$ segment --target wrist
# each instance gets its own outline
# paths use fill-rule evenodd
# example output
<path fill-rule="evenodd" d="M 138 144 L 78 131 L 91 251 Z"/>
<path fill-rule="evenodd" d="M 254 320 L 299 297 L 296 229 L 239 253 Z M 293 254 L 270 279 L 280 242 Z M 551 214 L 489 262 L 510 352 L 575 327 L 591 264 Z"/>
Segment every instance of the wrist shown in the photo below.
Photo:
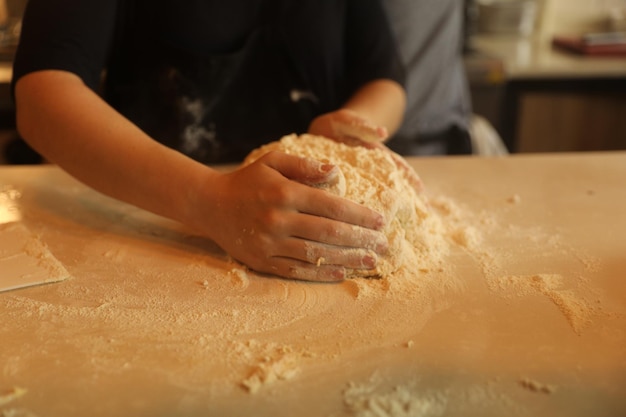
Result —
<path fill-rule="evenodd" d="M 179 204 L 176 208 L 177 220 L 195 230 L 201 230 L 206 236 L 206 223 L 211 218 L 219 203 L 218 189 L 217 185 L 219 179 L 223 174 L 209 167 L 198 163 L 193 170 L 189 170 L 187 178 L 183 180 L 184 187 L 181 188 Z"/>

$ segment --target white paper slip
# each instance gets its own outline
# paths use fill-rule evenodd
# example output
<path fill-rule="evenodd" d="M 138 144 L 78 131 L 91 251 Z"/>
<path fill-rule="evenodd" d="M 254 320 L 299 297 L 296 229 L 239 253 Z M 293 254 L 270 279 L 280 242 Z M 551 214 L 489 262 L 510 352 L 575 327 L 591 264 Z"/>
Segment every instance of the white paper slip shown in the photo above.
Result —
<path fill-rule="evenodd" d="M 43 242 L 25 226 L 19 222 L 0 224 L 0 292 L 41 284 L 62 281 L 71 277 L 63 265 L 52 255 Z"/>

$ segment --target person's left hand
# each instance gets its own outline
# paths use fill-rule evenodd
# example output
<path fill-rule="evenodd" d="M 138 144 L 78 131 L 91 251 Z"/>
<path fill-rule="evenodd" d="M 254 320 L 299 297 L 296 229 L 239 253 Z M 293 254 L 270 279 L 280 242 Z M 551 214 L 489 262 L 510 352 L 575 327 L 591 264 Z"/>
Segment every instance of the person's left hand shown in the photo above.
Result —
<path fill-rule="evenodd" d="M 388 133 L 385 127 L 377 125 L 350 109 L 340 109 L 335 111 L 323 114 L 314 119 L 310 125 L 308 131 L 310 134 L 322 136 L 350 145 L 358 145 L 370 147 L 370 144 L 380 144 L 388 138 Z"/>
<path fill-rule="evenodd" d="M 388 137 L 388 132 L 385 127 L 377 125 L 350 109 L 340 109 L 335 111 L 323 114 L 314 119 L 308 128 L 308 133 L 315 135 L 323 136 L 351 146 L 362 146 L 371 149 L 382 149 L 389 152 L 397 167 L 405 173 L 405 176 L 417 192 L 423 191 L 423 183 L 415 171 L 402 156 L 394 152 L 383 144 Z"/>

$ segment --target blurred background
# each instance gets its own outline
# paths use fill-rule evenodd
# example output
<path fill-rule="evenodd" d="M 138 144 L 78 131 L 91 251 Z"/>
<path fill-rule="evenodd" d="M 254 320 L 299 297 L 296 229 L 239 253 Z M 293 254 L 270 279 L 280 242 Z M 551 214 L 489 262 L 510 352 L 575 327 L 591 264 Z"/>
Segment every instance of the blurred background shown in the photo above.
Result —
<path fill-rule="evenodd" d="M 626 0 L 473 0 L 466 2 L 467 30 L 465 61 L 475 113 L 484 115 L 495 127 L 511 152 L 554 152 L 626 149 Z"/>
<path fill-rule="evenodd" d="M 626 149 L 626 0 L 456 0 L 463 4 L 464 15 L 459 24 L 463 26 L 462 57 L 470 92 L 472 111 L 492 129 L 507 153 L 592 151 Z M 21 20 L 27 0 L 0 0 L 0 163 L 27 164 L 38 163 L 42 160 L 20 140 L 15 130 L 14 109 L 10 93 L 12 59 L 18 41 Z"/>

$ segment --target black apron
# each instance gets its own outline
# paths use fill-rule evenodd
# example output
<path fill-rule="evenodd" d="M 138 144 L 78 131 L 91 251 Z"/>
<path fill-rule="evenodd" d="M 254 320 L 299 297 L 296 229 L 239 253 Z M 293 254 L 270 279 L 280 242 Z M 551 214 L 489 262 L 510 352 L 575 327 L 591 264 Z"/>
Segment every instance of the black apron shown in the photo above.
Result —
<path fill-rule="evenodd" d="M 132 82 L 115 84 L 109 88 L 108 97 L 111 104 L 153 138 L 164 144 L 206 164 L 241 161 L 252 149 L 291 133 L 304 133 L 313 118 L 321 112 L 318 98 L 307 83 L 305 73 L 291 57 L 280 29 L 280 21 L 283 11 L 279 1 L 266 1 L 259 19 L 258 28 L 251 33 L 241 49 L 228 54 L 208 56 L 193 55 L 165 42 L 148 42 L 138 52 Z"/>

